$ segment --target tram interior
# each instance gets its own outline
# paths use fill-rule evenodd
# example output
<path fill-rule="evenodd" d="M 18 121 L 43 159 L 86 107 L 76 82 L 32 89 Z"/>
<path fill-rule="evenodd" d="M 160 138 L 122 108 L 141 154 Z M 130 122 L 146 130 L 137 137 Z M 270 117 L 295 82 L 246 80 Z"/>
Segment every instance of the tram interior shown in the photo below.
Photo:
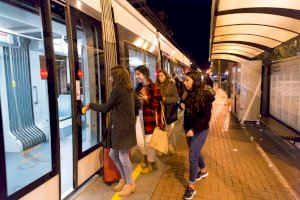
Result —
<path fill-rule="evenodd" d="M 49 108 L 48 99 L 53 97 L 48 97 L 47 80 L 41 78 L 40 69 L 46 67 L 43 36 L 41 30 L 41 20 L 40 15 L 0 2 L 0 95 L 2 116 L 4 132 L 6 165 L 7 175 L 8 195 L 13 193 L 46 174 L 52 170 L 50 126 L 49 117 Z M 66 38 L 66 25 L 53 20 L 52 22 L 53 36 L 53 40 L 55 55 L 55 70 L 57 70 L 59 90 L 58 102 L 60 139 L 62 193 L 73 187 L 73 154 L 72 135 L 71 90 L 70 72 L 68 60 L 68 46 Z M 93 117 L 87 115 L 82 117 L 83 127 L 82 135 L 83 141 L 83 149 L 87 149 L 91 145 L 91 135 L 92 127 L 86 122 Z M 87 58 L 87 53 L 81 53 L 88 50 L 85 46 L 85 35 L 82 30 L 78 30 L 78 43 L 79 55 L 81 62 L 85 62 Z M 85 97 L 88 97 L 88 90 L 84 90 Z M 86 72 L 85 78 L 89 78 Z M 85 98 L 85 102 L 91 100 Z M 87 65 L 82 64 L 82 68 Z"/>

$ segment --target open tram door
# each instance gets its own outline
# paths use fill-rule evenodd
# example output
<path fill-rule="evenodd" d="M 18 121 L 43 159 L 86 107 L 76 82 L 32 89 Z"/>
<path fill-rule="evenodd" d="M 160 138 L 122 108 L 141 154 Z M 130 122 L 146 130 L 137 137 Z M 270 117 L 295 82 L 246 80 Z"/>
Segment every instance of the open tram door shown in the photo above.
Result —
<path fill-rule="evenodd" d="M 100 21 L 71 6 L 65 6 L 55 3 L 51 3 L 52 19 L 53 43 L 54 46 L 56 78 L 58 89 L 58 99 L 60 143 L 60 153 L 61 197 L 63 198 L 69 195 L 76 187 L 84 182 L 86 177 L 82 177 L 82 168 L 79 161 L 100 146 L 101 136 L 102 125 L 105 124 L 105 117 L 98 113 L 94 112 L 89 112 L 85 115 L 81 115 L 81 107 L 91 102 L 101 103 L 105 97 L 105 76 L 104 53 L 102 46 L 102 38 L 101 25 Z M 88 171 L 88 167 L 84 170 Z"/>
<path fill-rule="evenodd" d="M 100 148 L 102 122 L 104 117 L 97 113 L 91 112 L 83 116 L 79 113 L 81 106 L 90 102 L 101 103 L 105 97 L 105 80 L 104 58 L 102 44 L 101 21 L 84 13 L 93 13 L 88 11 L 80 11 L 76 8 L 59 3 L 38 0 L 16 1 L 18 0 L 4 1 L 0 0 L 0 150 L 0 172 L 1 176 L 0 185 L 0 199 L 18 199 L 39 186 L 45 186 L 50 180 L 55 190 L 50 196 L 54 195 L 53 199 L 57 199 L 56 195 L 60 190 L 60 197 L 64 198 L 85 181 L 100 168 L 100 161 L 91 164 L 94 168 L 90 170 L 91 166 L 87 166 L 84 158 L 88 157 L 91 161 L 90 154 L 99 156 L 99 152 L 93 153 Z"/>

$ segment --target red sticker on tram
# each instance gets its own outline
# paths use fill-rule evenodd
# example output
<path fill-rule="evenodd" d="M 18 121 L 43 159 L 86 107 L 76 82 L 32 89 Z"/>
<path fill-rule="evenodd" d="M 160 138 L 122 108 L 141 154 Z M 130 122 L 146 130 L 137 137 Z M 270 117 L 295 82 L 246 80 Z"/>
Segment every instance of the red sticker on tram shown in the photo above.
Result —
<path fill-rule="evenodd" d="M 40 68 L 40 73 L 41 79 L 47 79 L 48 77 L 48 72 L 46 68 L 42 68 L 41 70 Z"/>
<path fill-rule="evenodd" d="M 80 68 L 78 71 L 78 77 L 81 78 L 83 77 L 83 72 Z"/>

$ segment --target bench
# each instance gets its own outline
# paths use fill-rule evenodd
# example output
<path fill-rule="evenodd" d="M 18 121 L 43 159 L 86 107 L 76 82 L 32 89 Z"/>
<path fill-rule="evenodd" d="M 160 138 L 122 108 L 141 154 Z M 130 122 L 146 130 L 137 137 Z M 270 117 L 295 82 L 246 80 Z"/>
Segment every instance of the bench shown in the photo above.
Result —
<path fill-rule="evenodd" d="M 274 119 L 270 117 L 261 117 L 260 120 L 261 124 L 262 124 L 273 132 L 280 137 L 286 140 L 290 140 L 296 142 L 300 142 L 300 135 Z"/>

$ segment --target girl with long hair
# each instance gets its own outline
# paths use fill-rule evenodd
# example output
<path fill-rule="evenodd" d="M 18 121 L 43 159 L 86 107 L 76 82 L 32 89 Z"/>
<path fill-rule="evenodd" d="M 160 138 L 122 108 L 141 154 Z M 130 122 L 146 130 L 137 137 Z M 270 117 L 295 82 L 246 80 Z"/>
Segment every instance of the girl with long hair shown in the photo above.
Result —
<path fill-rule="evenodd" d="M 179 100 L 179 98 L 175 82 L 170 76 L 166 70 L 162 69 L 163 70 L 158 71 L 157 76 L 156 85 L 160 88 L 162 93 L 163 99 L 162 103 L 163 103 L 165 110 L 164 108 L 165 112 L 168 109 L 170 111 L 169 114 L 173 114 L 177 115 L 177 104 Z M 166 130 L 167 131 L 172 134 L 173 124 L 173 123 L 177 119 L 171 119 L 171 115 L 169 117 L 167 113 L 165 113 L 166 121 L 167 121 Z M 169 139 L 169 152 L 172 153 L 174 152 L 170 138 Z M 170 113 L 170 112 L 174 112 L 175 113 Z"/>
<path fill-rule="evenodd" d="M 111 69 L 111 73 L 113 84 L 111 95 L 109 99 L 106 103 L 100 105 L 92 103 L 86 106 L 86 110 L 91 109 L 98 112 L 106 113 L 111 111 L 110 119 L 111 141 L 112 146 L 109 154 L 111 158 L 114 162 L 118 169 L 121 175 L 119 182 L 114 188 L 115 191 L 119 192 L 118 195 L 122 197 L 130 195 L 135 189 L 135 185 L 132 179 L 132 164 L 129 157 L 129 153 L 131 148 L 137 144 L 136 140 L 135 129 L 135 123 L 136 119 L 135 114 L 135 108 L 134 91 L 131 82 L 129 73 L 125 67 L 121 66 L 117 66 Z"/>
<path fill-rule="evenodd" d="M 138 146 L 140 151 L 144 154 L 144 158 L 142 162 L 142 168 L 143 166 L 142 174 L 147 174 L 153 172 L 154 169 L 157 169 L 156 158 L 156 150 L 148 145 L 151 139 L 155 127 L 164 128 L 161 119 L 161 107 L 160 102 L 162 101 L 162 97 L 160 89 L 154 84 L 150 78 L 150 73 L 148 68 L 144 65 L 135 68 L 136 80 L 138 84 L 135 91 L 140 101 L 142 106 L 139 112 L 139 116 L 143 125 L 142 126 L 144 130 L 144 135 L 142 140 L 143 144 L 140 144 L 140 141 L 138 141 Z"/>
<path fill-rule="evenodd" d="M 186 190 L 183 198 L 188 200 L 193 198 L 196 192 L 196 188 L 195 185 L 196 181 L 208 176 L 208 173 L 205 164 L 204 159 L 201 153 L 201 150 L 206 140 L 208 132 L 209 124 L 211 116 L 212 103 L 215 99 L 213 91 L 207 88 L 204 83 L 201 82 L 201 73 L 198 71 L 191 71 L 186 74 L 185 78 L 184 85 L 187 91 L 187 96 L 184 101 L 185 106 L 184 117 L 184 129 L 186 133 L 186 137 L 189 148 L 189 184 Z"/>

